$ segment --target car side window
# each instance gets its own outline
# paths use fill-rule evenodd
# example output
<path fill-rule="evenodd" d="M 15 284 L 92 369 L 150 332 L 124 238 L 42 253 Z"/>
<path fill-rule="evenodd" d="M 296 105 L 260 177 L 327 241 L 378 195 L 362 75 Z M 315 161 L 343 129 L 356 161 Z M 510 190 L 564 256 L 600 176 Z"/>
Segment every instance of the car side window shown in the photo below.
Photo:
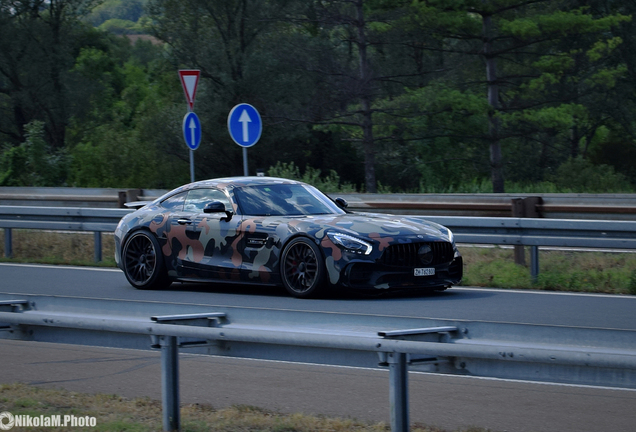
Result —
<path fill-rule="evenodd" d="M 223 203 L 227 209 L 232 207 L 228 198 L 223 192 L 217 189 L 204 188 L 202 189 L 198 189 L 190 190 L 187 195 L 184 206 L 184 211 L 195 212 L 203 212 L 205 205 L 213 201 L 219 201 Z"/>
<path fill-rule="evenodd" d="M 161 202 L 161 205 L 165 208 L 174 211 L 179 211 L 183 210 L 184 203 L 187 192 L 177 194 L 170 197 Z"/>

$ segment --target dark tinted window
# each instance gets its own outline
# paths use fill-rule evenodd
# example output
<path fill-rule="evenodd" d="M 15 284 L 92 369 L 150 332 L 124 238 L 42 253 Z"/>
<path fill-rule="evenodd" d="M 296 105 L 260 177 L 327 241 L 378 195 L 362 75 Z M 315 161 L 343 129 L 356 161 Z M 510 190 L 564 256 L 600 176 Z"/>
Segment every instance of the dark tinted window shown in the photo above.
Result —
<path fill-rule="evenodd" d="M 242 214 L 258 216 L 277 215 L 307 215 L 330 214 L 344 214 L 344 211 L 339 208 L 327 197 L 313 187 L 301 185 L 294 185 L 276 184 L 274 185 L 267 185 L 249 186 L 236 189 L 234 192 Z"/>
<path fill-rule="evenodd" d="M 181 193 L 170 197 L 161 202 L 161 204 L 164 208 L 169 209 L 175 211 L 179 211 L 183 210 L 184 203 L 187 192 Z"/>

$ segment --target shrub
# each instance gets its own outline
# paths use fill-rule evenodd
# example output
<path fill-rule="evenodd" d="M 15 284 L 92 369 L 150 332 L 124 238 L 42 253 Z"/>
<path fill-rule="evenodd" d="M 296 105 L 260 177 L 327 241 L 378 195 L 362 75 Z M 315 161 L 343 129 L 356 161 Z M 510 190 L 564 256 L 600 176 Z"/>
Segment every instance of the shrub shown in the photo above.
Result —
<path fill-rule="evenodd" d="M 608 165 L 594 165 L 586 159 L 580 157 L 571 159 L 559 166 L 555 175 L 551 176 L 548 180 L 554 183 L 559 191 L 564 192 L 587 193 L 606 193 L 633 192 L 634 189 L 626 176 L 620 173 L 617 173 L 613 167 Z"/>
<path fill-rule="evenodd" d="M 301 181 L 312 185 L 326 193 L 356 193 L 355 186 L 348 183 L 341 184 L 339 176 L 335 170 L 331 170 L 327 176 L 321 176 L 321 170 L 307 166 L 304 174 L 300 175 L 300 169 L 293 162 L 285 163 L 280 161 L 274 166 L 269 168 L 267 174 L 270 176 L 284 178 Z"/>

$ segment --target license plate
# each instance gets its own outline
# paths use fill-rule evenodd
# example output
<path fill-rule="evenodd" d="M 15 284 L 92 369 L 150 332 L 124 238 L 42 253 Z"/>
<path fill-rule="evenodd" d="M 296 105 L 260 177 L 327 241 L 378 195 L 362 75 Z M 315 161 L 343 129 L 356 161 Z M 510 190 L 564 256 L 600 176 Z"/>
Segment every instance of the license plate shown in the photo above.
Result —
<path fill-rule="evenodd" d="M 414 276 L 430 276 L 435 275 L 435 268 L 415 268 L 414 271 Z"/>

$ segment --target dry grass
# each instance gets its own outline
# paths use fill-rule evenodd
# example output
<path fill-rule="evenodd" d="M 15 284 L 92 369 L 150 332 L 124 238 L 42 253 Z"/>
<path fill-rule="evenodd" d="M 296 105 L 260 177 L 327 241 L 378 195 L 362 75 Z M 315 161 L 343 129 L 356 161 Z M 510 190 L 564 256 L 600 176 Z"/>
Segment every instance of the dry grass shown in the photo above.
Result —
<path fill-rule="evenodd" d="M 491 248 L 466 247 L 461 249 L 465 264 L 465 272 L 463 285 L 507 288 L 525 288 L 560 291 L 595 292 L 618 294 L 636 294 L 636 253 L 592 252 L 541 250 L 539 256 L 540 270 L 537 282 L 532 283 L 529 269 L 530 253 L 526 250 L 527 267 L 514 264 L 514 250 L 497 247 Z"/>
<path fill-rule="evenodd" d="M 55 415 L 73 415 L 77 417 L 96 417 L 97 427 L 75 427 L 71 430 L 112 431 L 126 431 L 141 432 L 162 430 L 161 402 L 147 398 L 129 399 L 113 395 L 99 394 L 95 395 L 39 388 L 22 384 L 0 385 L 0 412 L 9 412 L 14 415 L 48 416 Z M 210 406 L 195 404 L 186 404 L 181 407 L 181 419 L 182 431 L 249 432 L 255 431 L 272 432 L 297 432 L 322 431 L 345 432 L 349 431 L 364 432 L 384 432 L 391 429 L 384 423 L 372 424 L 350 419 L 318 417 L 299 414 L 283 414 L 249 406 L 238 406 L 217 410 Z M 445 432 L 440 429 L 414 425 L 411 432 Z M 69 430 L 64 428 L 34 427 L 30 431 L 56 431 Z M 484 429 L 469 429 L 473 432 L 484 432 Z"/>
<path fill-rule="evenodd" d="M 21 262 L 32 262 L 56 264 L 95 265 L 94 258 L 94 233 L 45 231 L 39 230 L 13 230 L 12 238 L 13 260 Z M 102 233 L 102 249 L 103 265 L 114 265 L 114 236 L 110 233 Z M 0 257 L 4 257 L 4 230 L 0 230 Z"/>

